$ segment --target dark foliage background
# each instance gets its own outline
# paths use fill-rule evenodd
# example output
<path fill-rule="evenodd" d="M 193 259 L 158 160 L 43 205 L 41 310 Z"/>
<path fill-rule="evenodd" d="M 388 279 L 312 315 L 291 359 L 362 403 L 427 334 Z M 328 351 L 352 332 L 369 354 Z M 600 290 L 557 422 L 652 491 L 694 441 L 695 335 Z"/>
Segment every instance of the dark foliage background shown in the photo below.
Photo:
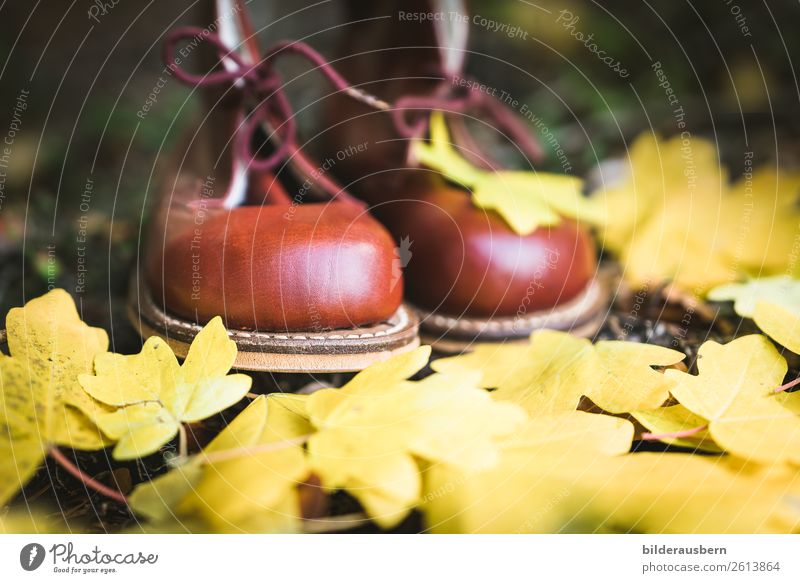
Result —
<path fill-rule="evenodd" d="M 165 32 L 179 23 L 202 23 L 203 7 L 189 0 L 109 1 L 104 10 L 90 0 L 25 2 L 14 0 L 0 3 L 0 140 L 16 127 L 8 149 L 0 210 L 0 314 L 55 285 L 70 289 L 78 298 L 86 320 L 113 331 L 115 350 L 134 348 L 137 340 L 124 320 L 124 297 L 129 276 L 135 264 L 141 232 L 154 191 L 153 180 L 181 130 L 192 121 L 198 106 L 189 89 L 170 79 L 143 120 L 138 115 L 162 72 L 160 51 Z M 659 60 L 694 132 L 715 137 L 732 168 L 738 168 L 742 150 L 755 150 L 757 159 L 777 158 L 785 165 L 797 164 L 800 41 L 795 30 L 800 8 L 795 0 L 749 2 L 723 0 L 693 3 L 687 0 L 578 2 L 573 1 L 472 0 L 471 13 L 521 27 L 526 39 L 473 25 L 468 72 L 492 86 L 501 87 L 529 106 L 567 152 L 576 172 L 587 172 L 598 160 L 619 153 L 636 133 L 652 126 L 668 134 L 675 131 L 675 117 L 651 65 Z M 348 30 L 346 1 L 254 0 L 249 4 L 260 24 L 277 23 L 262 32 L 265 42 L 303 36 L 324 54 L 333 54 Z M 630 76 L 621 78 L 571 32 L 592 33 L 597 45 L 622 63 Z M 319 90 L 310 75 L 296 89 L 297 100 L 311 100 Z M 369 10 L 391 14 L 409 6 L 407 2 L 369 2 Z M 86 237 L 85 272 L 79 272 L 78 238 Z M 566 28 L 563 10 L 579 18 L 573 29 Z M 314 125 L 313 115 L 300 120 L 305 127 Z M 25 109 L 20 113 L 19 95 L 24 95 Z M 352 0 L 351 13 L 364 5 Z M 548 166 L 559 167 L 552 157 Z"/>

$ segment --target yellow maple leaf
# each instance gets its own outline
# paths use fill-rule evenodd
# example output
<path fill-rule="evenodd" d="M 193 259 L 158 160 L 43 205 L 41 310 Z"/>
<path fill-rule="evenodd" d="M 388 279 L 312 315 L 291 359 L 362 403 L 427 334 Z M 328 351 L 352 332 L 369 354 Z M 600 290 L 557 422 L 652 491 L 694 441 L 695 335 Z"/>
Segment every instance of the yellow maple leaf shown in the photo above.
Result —
<path fill-rule="evenodd" d="M 516 233 L 524 236 L 531 233 L 540 226 L 558 225 L 565 216 L 594 223 L 600 220 L 600 215 L 582 194 L 582 180 L 573 176 L 531 171 L 483 171 L 469 164 L 452 146 L 443 114 L 437 111 L 432 113 L 430 121 L 430 143 L 417 139 L 412 146 L 413 155 L 424 165 L 442 173 L 447 179 L 471 190 L 473 203 L 480 208 L 496 211 Z"/>
<path fill-rule="evenodd" d="M 420 472 L 417 459 L 467 468 L 488 467 L 497 461 L 497 439 L 514 432 L 526 419 L 525 413 L 515 405 L 494 402 L 488 392 L 478 387 L 479 372 L 467 371 L 451 374 L 434 374 L 417 383 L 400 379 L 412 374 L 427 362 L 430 347 L 423 347 L 410 354 L 396 357 L 383 364 L 368 368 L 341 389 L 323 389 L 308 396 L 307 407 L 317 431 L 309 440 L 308 452 L 311 465 L 327 489 L 345 488 L 360 501 L 369 515 L 385 529 L 396 525 L 418 501 L 420 494 Z"/>
<path fill-rule="evenodd" d="M 584 391 L 584 387 L 577 387 L 574 383 L 577 365 L 589 347 L 589 342 L 568 334 L 550 331 L 543 331 L 532 334 L 530 345 L 478 345 L 472 353 L 436 360 L 431 365 L 434 370 L 451 374 L 463 369 L 476 370 L 482 373 L 481 383 L 483 387 L 496 389 L 492 394 L 495 399 L 516 402 L 532 415 L 541 415 L 549 413 L 575 410 Z"/>
<path fill-rule="evenodd" d="M 220 317 L 215 317 L 201 330 L 193 341 L 184 363 L 180 365 L 168 344 L 160 338 L 152 337 L 147 340 L 139 354 L 130 356 L 111 353 L 99 354 L 95 360 L 95 375 L 82 374 L 79 379 L 85 391 L 95 399 L 115 409 L 110 412 L 97 412 L 92 418 L 103 432 L 118 441 L 112 456 L 119 460 L 140 458 L 155 452 L 178 433 L 182 424 L 200 421 L 238 402 L 249 390 L 252 380 L 249 376 L 240 374 L 227 374 L 234 362 L 237 352 L 235 343 L 229 339 Z"/>
<path fill-rule="evenodd" d="M 469 354 L 433 361 L 432 369 L 448 373 L 462 368 L 477 369 L 484 373 L 483 387 L 498 389 L 493 393 L 494 399 L 511 401 L 522 405 L 532 416 L 576 409 L 581 397 L 585 395 L 606 411 L 618 413 L 659 407 L 668 398 L 671 381 L 651 366 L 669 366 L 681 361 L 685 356 L 680 352 L 658 346 L 631 342 L 603 341 L 593 344 L 587 340 L 561 332 L 545 330 L 532 334 L 530 347 L 525 351 L 516 346 L 479 347 L 476 355 Z M 517 359 L 517 364 L 509 367 L 507 375 L 495 363 L 510 364 L 513 359 Z M 485 357 L 491 354 L 495 355 L 496 360 Z"/>
<path fill-rule="evenodd" d="M 800 281 L 786 275 L 777 276 L 754 279 L 741 283 L 733 283 L 716 287 L 708 292 L 707 298 L 714 301 L 734 301 L 734 311 L 742 317 L 753 318 L 757 303 L 761 301 L 782 306 L 800 315 Z"/>
<path fill-rule="evenodd" d="M 704 451 L 717 452 L 723 451 L 714 442 L 707 429 L 707 419 L 693 413 L 681 404 L 644 411 L 635 411 L 630 414 L 651 432 L 651 438 L 673 445 L 704 450 Z"/>
<path fill-rule="evenodd" d="M 796 354 L 800 354 L 800 313 L 796 310 L 788 308 L 782 305 L 766 301 L 757 301 L 753 313 L 753 318 L 757 326 L 766 334 L 780 344 Z"/>
<path fill-rule="evenodd" d="M 568 411 L 534 417 L 528 421 L 513 435 L 502 441 L 504 451 L 523 451 L 527 454 L 535 457 L 538 452 L 545 451 L 552 452 L 560 448 L 564 455 L 569 455 L 575 451 L 585 451 L 589 449 L 599 454 L 610 456 L 625 454 L 630 450 L 634 433 L 633 424 L 625 419 L 580 411 Z"/>
<path fill-rule="evenodd" d="M 800 491 L 800 474 L 788 467 L 765 467 L 732 459 L 683 454 L 641 453 L 617 456 L 602 455 L 582 439 L 566 456 L 563 449 L 535 448 L 535 455 L 523 449 L 505 452 L 499 464 L 488 470 L 469 473 L 445 465 L 433 466 L 426 474 L 422 508 L 428 529 L 435 533 L 584 533 L 607 532 L 664 533 L 791 533 L 800 530 L 800 508 L 796 505 Z"/>
<path fill-rule="evenodd" d="M 587 357 L 580 371 L 580 384 L 590 387 L 586 395 L 601 408 L 612 413 L 620 413 L 634 410 L 654 408 L 663 404 L 667 398 L 672 383 L 664 374 L 653 369 L 652 366 L 667 367 L 681 362 L 686 356 L 681 352 L 656 345 L 618 341 L 600 341 L 593 345 L 592 355 Z"/>
<path fill-rule="evenodd" d="M 796 247 L 797 227 L 800 214 L 798 203 L 800 196 L 800 172 L 780 169 L 772 165 L 765 165 L 754 170 L 751 175 L 742 177 L 731 186 L 730 194 L 724 201 L 729 212 L 730 232 L 725 248 L 732 262 L 737 262 L 745 276 L 758 277 L 788 273 L 800 275 Z"/>
<path fill-rule="evenodd" d="M 784 275 L 771 277 L 753 279 L 743 283 L 737 283 L 720 286 L 713 289 L 708 293 L 708 298 L 715 301 L 734 301 L 734 310 L 741 316 L 753 319 L 758 327 L 775 341 L 796 353 L 800 353 L 800 280 Z"/>
<path fill-rule="evenodd" d="M 93 328 L 82 322 L 72 299 L 64 290 L 57 289 L 28 302 L 24 307 L 11 309 L 6 319 L 10 356 L 0 355 L 0 489 L 0 506 L 13 495 L 32 477 L 50 447 L 61 445 L 78 449 L 101 449 L 110 442 L 84 412 L 99 412 L 101 407 L 82 391 L 78 383 L 78 374 L 91 372 L 94 355 L 107 349 L 108 339 L 103 329 Z"/>
<path fill-rule="evenodd" d="M 538 364 L 533 366 L 531 364 L 533 357 L 531 343 L 484 343 L 473 345 L 469 351 L 459 355 L 436 359 L 431 362 L 431 367 L 434 371 L 445 373 L 466 369 L 476 370 L 482 372 L 481 385 L 485 388 L 497 388 L 516 376 L 530 374 L 529 368 L 537 368 Z"/>
<path fill-rule="evenodd" d="M 719 156 L 712 142 L 696 138 L 686 139 L 680 136 L 665 141 L 652 134 L 643 134 L 633 143 L 628 160 L 628 175 L 621 183 L 609 185 L 592 193 L 592 201 L 605 212 L 600 242 L 619 257 L 623 265 L 624 277 L 636 285 L 652 285 L 670 281 L 687 291 L 700 296 L 712 287 L 734 281 L 744 275 L 762 276 L 783 272 L 792 255 L 794 233 L 800 215 L 794 203 L 800 183 L 800 174 L 780 171 L 771 167 L 764 167 L 730 185 L 727 172 L 719 165 Z"/>
<path fill-rule="evenodd" d="M 305 409 L 312 422 L 317 426 L 322 427 L 328 418 L 336 418 L 337 411 L 342 411 L 352 406 L 362 399 L 369 401 L 379 394 L 380 390 L 389 390 L 396 384 L 410 377 L 425 367 L 431 355 L 431 346 L 422 346 L 414 350 L 403 353 L 387 360 L 371 365 L 357 374 L 344 386 L 337 390 L 323 390 L 315 392 L 313 399 L 303 399 Z"/>
<path fill-rule="evenodd" d="M 755 334 L 742 337 L 724 345 L 711 341 L 704 343 L 699 350 L 698 376 L 670 369 L 665 373 L 675 381 L 672 393 L 684 407 L 707 421 L 708 431 L 715 443 L 725 450 L 744 459 L 763 463 L 800 462 L 800 415 L 785 403 L 794 396 L 776 394 L 775 389 L 782 384 L 787 368 L 785 361 L 765 336 Z"/>
<path fill-rule="evenodd" d="M 244 533 L 296 532 L 301 529 L 300 501 L 297 486 L 310 474 L 301 445 L 311 429 L 307 421 L 294 412 L 281 394 L 267 397 L 259 396 L 222 431 L 204 450 L 190 461 L 151 481 L 138 486 L 130 498 L 130 504 L 136 513 L 149 521 L 141 527 L 148 532 L 189 532 Z"/>
<path fill-rule="evenodd" d="M 26 511 L 14 510 L 0 516 L 0 534 L 56 534 L 63 533 L 78 534 L 82 531 L 73 525 L 68 525 L 62 516 L 54 515 L 41 508 L 37 508 Z"/>
<path fill-rule="evenodd" d="M 687 148 L 680 137 L 662 141 L 656 134 L 644 133 L 636 138 L 629 150 L 623 179 L 608 185 L 594 193 L 592 199 L 604 210 L 606 217 L 603 223 L 603 245 L 617 253 L 623 253 L 638 232 L 667 208 L 672 201 L 667 198 L 677 196 L 676 206 L 687 204 L 692 197 L 689 191 L 712 192 L 728 181 L 727 175 L 719 165 L 717 151 L 712 143 L 701 139 L 693 139 Z"/>

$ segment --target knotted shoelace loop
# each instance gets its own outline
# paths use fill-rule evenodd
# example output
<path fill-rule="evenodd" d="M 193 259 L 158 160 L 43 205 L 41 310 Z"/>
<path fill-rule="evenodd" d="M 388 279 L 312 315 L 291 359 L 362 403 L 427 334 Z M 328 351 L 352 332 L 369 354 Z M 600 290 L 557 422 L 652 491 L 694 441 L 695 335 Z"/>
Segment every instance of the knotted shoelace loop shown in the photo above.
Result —
<path fill-rule="evenodd" d="M 451 89 L 455 84 L 452 77 L 445 75 L 440 86 L 430 95 L 411 95 L 401 97 L 392 105 L 350 85 L 321 54 L 305 43 L 298 41 L 282 41 L 269 48 L 258 63 L 248 63 L 233 49 L 225 45 L 219 36 L 197 27 L 180 27 L 169 34 L 164 45 L 164 61 L 175 77 L 185 84 L 200 87 L 240 84 L 244 92 L 257 103 L 237 132 L 236 152 L 256 170 L 272 171 L 296 149 L 296 122 L 291 105 L 283 89 L 283 80 L 274 66 L 274 62 L 283 55 L 295 54 L 308 60 L 322 73 L 335 89 L 375 109 L 389 111 L 396 130 L 405 139 L 423 138 L 428 128 L 428 112 L 435 110 L 453 113 L 473 112 L 486 116 L 517 145 L 524 154 L 534 161 L 541 159 L 542 150 L 515 112 L 489 93 L 479 90 L 479 84 L 471 83 L 462 88 L 461 95 L 454 95 Z M 192 74 L 182 67 L 176 53 L 178 44 L 185 41 L 209 43 L 216 51 L 219 59 L 234 64 L 226 69 L 205 74 Z M 279 144 L 267 158 L 259 158 L 253 150 L 255 132 L 266 122 L 278 122 Z"/>
<path fill-rule="evenodd" d="M 185 84 L 198 87 L 222 86 L 241 84 L 242 90 L 257 104 L 238 129 L 235 146 L 237 154 L 247 161 L 254 170 L 272 171 L 296 149 L 296 122 L 291 105 L 283 89 L 283 80 L 273 65 L 280 56 L 292 53 L 302 56 L 318 67 L 335 88 L 344 91 L 349 90 L 349 85 L 327 62 L 321 55 L 305 43 L 286 41 L 280 42 L 269 49 L 259 63 L 249 63 L 235 50 L 225 45 L 218 35 L 196 27 L 182 27 L 170 32 L 164 44 L 164 62 L 176 78 Z M 234 64 L 229 68 L 200 75 L 191 73 L 181 66 L 176 50 L 180 42 L 208 43 L 214 48 L 219 59 Z M 279 144 L 267 158 L 259 158 L 253 150 L 255 132 L 266 122 L 277 121 L 279 125 Z"/>

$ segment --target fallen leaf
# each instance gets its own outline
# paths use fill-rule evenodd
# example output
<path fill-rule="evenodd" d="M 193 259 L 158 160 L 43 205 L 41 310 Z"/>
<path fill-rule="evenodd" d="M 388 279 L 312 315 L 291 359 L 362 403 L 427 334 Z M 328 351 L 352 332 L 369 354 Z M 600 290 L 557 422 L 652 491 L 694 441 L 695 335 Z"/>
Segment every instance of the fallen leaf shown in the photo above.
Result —
<path fill-rule="evenodd" d="M 336 415 L 337 410 L 345 410 L 357 400 L 364 398 L 371 400 L 380 393 L 381 389 L 389 390 L 396 384 L 414 375 L 425 367 L 431 355 L 431 346 L 422 346 L 414 350 L 403 353 L 385 361 L 374 364 L 361 371 L 342 388 L 334 390 L 321 390 L 313 392 L 314 398 L 310 399 L 299 395 L 295 402 L 304 402 L 306 411 L 312 422 L 318 426 L 322 426 L 326 418 Z"/>
<path fill-rule="evenodd" d="M 78 449 L 100 449 L 111 443 L 84 412 L 98 412 L 102 408 L 82 391 L 78 383 L 78 375 L 92 370 L 94 355 L 107 350 L 108 338 L 103 329 L 93 328 L 82 322 L 72 299 L 64 290 L 57 289 L 28 302 L 24 307 L 11 309 L 6 320 L 10 356 L 0 355 L 0 482 L 0 506 L 4 504 L 31 478 L 51 446 L 60 445 Z"/>
<path fill-rule="evenodd" d="M 177 507 L 180 503 L 192 490 L 202 478 L 203 468 L 200 463 L 193 462 L 182 465 L 148 481 L 138 485 L 128 499 L 130 508 L 140 517 L 145 519 L 157 528 L 163 528 L 165 532 L 173 532 L 169 525 L 173 522 L 179 522 L 184 518 L 177 514 Z"/>
<path fill-rule="evenodd" d="M 517 345 L 493 346 L 478 346 L 475 352 L 433 361 L 432 369 L 452 374 L 460 370 L 479 370 L 482 374 L 482 387 L 497 389 L 491 394 L 497 401 L 511 401 L 520 405 L 531 415 L 542 415 L 555 412 L 574 411 L 586 387 L 576 386 L 576 377 L 580 362 L 591 349 L 589 342 L 571 335 L 552 331 L 543 331 L 532 334 L 530 344 L 523 353 Z M 502 368 L 495 368 L 497 364 L 509 364 L 509 374 L 503 374 Z M 492 354 L 494 358 L 481 358 L 482 354 Z M 515 358 L 519 359 L 516 364 L 511 364 Z"/>
<path fill-rule="evenodd" d="M 414 374 L 414 368 L 424 366 L 430 349 L 426 347 L 417 350 L 417 356 L 400 356 L 383 364 L 381 370 L 395 372 L 394 379 L 376 373 L 373 367 L 366 369 L 341 389 L 321 389 L 308 397 L 307 407 L 317 431 L 308 442 L 308 454 L 313 469 L 327 489 L 344 488 L 360 501 L 369 515 L 382 527 L 390 528 L 403 519 L 420 499 L 420 472 L 417 459 L 467 468 L 489 467 L 497 461 L 497 440 L 514 432 L 526 419 L 524 412 L 512 404 L 494 402 L 488 392 L 478 387 L 479 372 L 469 371 L 453 374 L 435 374 L 417 382 L 397 380 L 397 376 Z"/>
<path fill-rule="evenodd" d="M 503 442 L 504 450 L 522 449 L 533 456 L 542 449 L 553 452 L 556 448 L 561 448 L 565 456 L 570 455 L 575 451 L 584 451 L 588 448 L 600 454 L 609 456 L 625 454 L 630 450 L 634 433 L 633 423 L 625 419 L 599 414 L 594 414 L 581 411 L 570 411 L 531 418 L 512 436 Z"/>
<path fill-rule="evenodd" d="M 739 179 L 731 186 L 730 195 L 724 200 L 729 213 L 729 235 L 725 248 L 732 263 L 738 263 L 743 273 L 750 277 L 762 278 L 766 276 L 786 274 L 800 275 L 800 266 L 797 260 L 797 226 L 800 219 L 800 208 L 797 203 L 800 198 L 800 172 L 781 168 L 771 165 L 764 165 Z"/>
<path fill-rule="evenodd" d="M 587 357 L 581 371 L 581 384 L 591 387 L 586 395 L 601 408 L 612 413 L 619 413 L 636 410 L 656 408 L 664 403 L 668 396 L 672 381 L 662 373 L 653 369 L 653 366 L 666 367 L 676 364 L 684 359 L 685 355 L 678 351 L 654 345 L 632 342 L 610 341 L 601 341 L 593 345 L 593 356 Z"/>
<path fill-rule="evenodd" d="M 428 529 L 434 533 L 593 533 L 601 532 L 644 533 L 791 533 L 800 530 L 800 507 L 796 502 L 800 493 L 800 474 L 786 467 L 770 468 L 728 459 L 685 454 L 640 453 L 620 456 L 603 456 L 587 447 L 583 452 L 575 449 L 566 456 L 561 448 L 550 452 L 538 448 L 535 456 L 523 450 L 506 452 L 497 466 L 485 471 L 468 473 L 443 465 L 433 466 L 426 474 L 422 508 Z"/>
<path fill-rule="evenodd" d="M 714 442 L 709 433 L 707 428 L 701 429 L 707 425 L 708 420 L 693 413 L 681 404 L 644 411 L 635 411 L 630 414 L 654 435 L 666 435 L 658 440 L 668 444 L 718 453 L 722 451 Z M 691 435 L 675 437 L 668 436 L 683 433 L 691 433 Z"/>
<path fill-rule="evenodd" d="M 743 317 L 754 318 L 757 302 L 763 302 L 780 306 L 792 312 L 796 315 L 800 315 L 800 281 L 785 275 L 776 276 L 750 280 L 744 283 L 736 283 L 719 286 L 709 291 L 707 298 L 714 301 L 734 301 L 734 309 L 737 314 Z"/>
<path fill-rule="evenodd" d="M 617 183 L 606 185 L 592 194 L 592 200 L 606 212 L 602 231 L 604 247 L 622 254 L 636 235 L 668 207 L 671 201 L 666 196 L 679 196 L 676 206 L 685 204 L 690 182 L 686 172 L 695 169 L 692 179 L 694 190 L 713 192 L 728 181 L 727 173 L 719 165 L 719 158 L 713 143 L 700 139 L 693 139 L 687 148 L 680 137 L 664 140 L 654 133 L 643 133 L 634 140 L 628 152 L 626 176 Z"/>
<path fill-rule="evenodd" d="M 800 315 L 796 311 L 790 310 L 780 305 L 767 302 L 758 301 L 752 316 L 758 327 L 775 341 L 796 354 L 800 354 Z"/>
<path fill-rule="evenodd" d="M 228 336 L 220 318 L 216 317 L 201 330 L 193 341 L 185 361 L 181 367 L 168 344 L 160 338 L 152 337 L 147 340 L 139 354 L 129 356 L 112 353 L 99 354 L 95 360 L 95 375 L 84 374 L 78 378 L 85 391 L 95 399 L 115 409 L 110 412 L 98 412 L 92 417 L 103 432 L 118 441 L 112 455 L 119 460 L 140 458 L 155 452 L 178 433 L 181 424 L 197 422 L 229 407 L 243 398 L 250 388 L 252 380 L 249 376 L 240 374 L 227 375 L 236 357 L 236 345 Z"/>
<path fill-rule="evenodd" d="M 724 345 L 709 341 L 700 346 L 697 376 L 671 369 L 665 373 L 675 381 L 671 392 L 684 407 L 707 421 L 708 431 L 715 443 L 725 450 L 746 460 L 769 464 L 789 461 L 800 464 L 800 415 L 784 404 L 785 396 L 775 394 L 775 389 L 782 384 L 788 368 L 785 361 L 764 335 L 748 335 Z"/>
<path fill-rule="evenodd" d="M 644 134 L 635 141 L 629 154 L 629 174 L 622 182 L 598 189 L 591 196 L 592 202 L 605 212 L 605 220 L 600 221 L 602 245 L 617 255 L 623 265 L 623 276 L 636 286 L 649 286 L 670 282 L 695 295 L 701 295 L 716 286 L 733 282 L 744 276 L 760 276 L 784 273 L 791 260 L 795 233 L 800 214 L 796 201 L 800 174 L 781 171 L 773 167 L 763 167 L 730 185 L 727 172 L 720 165 L 714 143 L 696 138 L 686 139 L 680 135 L 665 141 L 652 134 Z"/>
<path fill-rule="evenodd" d="M 604 410 L 614 413 L 656 408 L 667 400 L 672 381 L 651 367 L 672 365 L 684 359 L 683 353 L 658 346 L 631 342 L 603 341 L 593 344 L 587 340 L 561 332 L 545 330 L 532 334 L 530 348 L 525 352 L 517 346 L 479 347 L 477 356 L 470 354 L 437 360 L 432 363 L 434 370 L 451 372 L 460 368 L 481 371 L 484 375 L 483 387 L 498 389 L 493 393 L 494 399 L 511 401 L 523 406 L 532 416 L 561 411 L 575 410 L 582 396 L 586 396 Z M 502 366 L 508 365 L 509 375 L 503 375 Z M 516 366 L 509 364 L 516 358 Z"/>
<path fill-rule="evenodd" d="M 519 375 L 529 375 L 533 358 L 531 345 L 527 343 L 523 344 L 512 344 L 487 343 L 474 345 L 468 352 L 455 356 L 436 359 L 431 362 L 431 367 L 434 371 L 444 373 L 454 373 L 464 369 L 476 370 L 482 372 L 481 385 L 485 388 L 497 388 Z"/>
<path fill-rule="evenodd" d="M 0 516 L 0 534 L 58 534 L 63 533 L 80 534 L 81 530 L 73 525 L 68 525 L 61 516 L 53 516 L 41 508 L 33 508 L 25 511 L 15 510 Z"/>
<path fill-rule="evenodd" d="M 130 505 L 137 514 L 149 520 L 145 528 L 148 532 L 179 532 L 183 523 L 190 532 L 241 533 L 297 532 L 301 529 L 300 499 L 297 488 L 310 472 L 299 438 L 306 436 L 311 429 L 307 421 L 285 406 L 281 395 L 267 397 L 259 396 L 241 413 L 199 454 L 190 461 L 151 481 L 138 486 L 130 498 Z"/>
<path fill-rule="evenodd" d="M 582 192 L 582 180 L 574 176 L 530 171 L 484 171 L 472 166 L 452 146 L 443 113 L 433 112 L 430 122 L 430 143 L 417 139 L 412 146 L 412 153 L 422 164 L 443 174 L 445 178 L 472 191 L 472 202 L 478 207 L 496 211 L 516 233 L 524 236 L 531 233 L 539 227 L 559 224 L 565 216 L 592 222 L 599 220 L 599 214 L 594 211 L 595 206 L 588 203 Z"/>
<path fill-rule="evenodd" d="M 785 275 L 772 277 L 754 279 L 744 283 L 729 284 L 715 288 L 709 292 L 708 298 L 715 301 L 734 301 L 734 310 L 742 317 L 752 318 L 761 331 L 783 346 L 800 355 L 800 281 Z"/>

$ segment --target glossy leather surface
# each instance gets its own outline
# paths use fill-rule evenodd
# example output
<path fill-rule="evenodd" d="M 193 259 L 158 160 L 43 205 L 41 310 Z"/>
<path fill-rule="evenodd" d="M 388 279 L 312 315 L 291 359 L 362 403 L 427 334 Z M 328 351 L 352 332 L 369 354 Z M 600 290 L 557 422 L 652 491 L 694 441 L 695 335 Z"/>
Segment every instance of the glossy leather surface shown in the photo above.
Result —
<path fill-rule="evenodd" d="M 231 210 L 213 209 L 200 226 L 188 225 L 165 242 L 162 253 L 152 252 L 147 270 L 148 280 L 157 301 L 162 302 L 171 313 L 195 321 L 204 322 L 216 315 L 222 315 L 229 327 L 275 331 L 320 331 L 381 322 L 393 314 L 402 301 L 403 282 L 392 239 L 383 227 L 360 209 L 343 203 L 319 204 L 247 206 Z"/>
<path fill-rule="evenodd" d="M 409 236 L 413 254 L 405 270 L 407 299 L 416 306 L 446 314 L 485 317 L 523 315 L 568 301 L 583 291 L 596 271 L 596 258 L 590 235 L 573 221 L 567 219 L 555 227 L 541 227 L 528 236 L 519 236 L 495 213 L 474 207 L 467 192 L 442 184 L 435 183 L 414 193 L 405 200 L 381 205 L 376 211 L 398 240 Z"/>
<path fill-rule="evenodd" d="M 370 145 L 365 151 L 336 165 L 335 172 L 359 197 L 372 205 L 370 211 L 389 228 L 397 242 L 409 236 L 411 259 L 405 268 L 406 300 L 422 308 L 453 316 L 487 317 L 523 315 L 562 304 L 582 292 L 595 273 L 596 260 L 593 242 L 588 232 L 568 219 L 554 228 L 543 227 L 523 238 L 514 233 L 496 213 L 473 207 L 468 194 L 445 183 L 433 172 L 407 166 L 407 141 L 400 139 L 387 112 L 377 112 L 340 95 L 327 99 L 327 129 L 321 136 L 329 152 L 351 143 L 365 141 Z M 351 26 L 352 34 L 345 37 L 337 66 L 349 80 L 390 101 L 402 95 L 428 95 L 438 83 L 430 76 L 438 61 L 431 22 L 414 25 L 384 19 Z M 364 10 L 355 0 L 344 3 L 353 10 Z M 377 14 L 384 3 L 380 0 L 369 5 Z"/>

